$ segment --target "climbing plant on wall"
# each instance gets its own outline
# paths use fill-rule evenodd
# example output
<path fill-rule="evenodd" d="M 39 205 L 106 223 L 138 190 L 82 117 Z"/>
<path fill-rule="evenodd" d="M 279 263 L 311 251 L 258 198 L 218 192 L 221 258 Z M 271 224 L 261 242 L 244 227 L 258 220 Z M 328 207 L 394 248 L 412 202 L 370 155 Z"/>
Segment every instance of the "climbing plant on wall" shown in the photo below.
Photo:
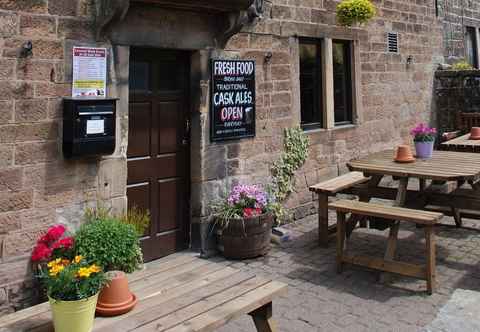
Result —
<path fill-rule="evenodd" d="M 289 217 L 282 203 L 284 203 L 289 196 L 294 191 L 295 179 L 295 173 L 305 162 L 308 156 L 308 147 L 309 143 L 308 138 L 300 127 L 286 128 L 284 134 L 284 150 L 278 160 L 273 165 L 271 170 L 273 181 L 273 185 L 271 189 L 271 195 L 275 198 L 274 207 L 274 213 L 278 222 L 282 221 Z"/>

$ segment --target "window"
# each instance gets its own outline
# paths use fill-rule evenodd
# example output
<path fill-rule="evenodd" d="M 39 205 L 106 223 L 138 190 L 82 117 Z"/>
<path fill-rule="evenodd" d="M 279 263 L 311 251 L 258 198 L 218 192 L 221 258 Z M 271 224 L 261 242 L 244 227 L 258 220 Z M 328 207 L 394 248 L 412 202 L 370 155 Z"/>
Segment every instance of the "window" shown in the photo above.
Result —
<path fill-rule="evenodd" d="M 351 69 L 350 42 L 348 41 L 333 41 L 332 45 L 333 55 L 333 65 L 334 87 L 334 119 L 335 125 L 340 125 L 352 123 L 352 82 Z"/>
<path fill-rule="evenodd" d="M 322 111 L 323 107 L 322 88 L 321 51 L 321 45 L 316 42 L 302 41 L 300 44 L 300 77 L 301 111 L 301 124 L 304 129 L 315 128 L 321 128 L 323 124 L 323 118 Z"/>
<path fill-rule="evenodd" d="M 300 78 L 301 120 L 301 126 L 306 130 L 316 128 L 327 128 L 353 123 L 352 62 L 352 41 L 327 39 L 323 40 L 301 39 L 299 44 Z M 332 53 L 327 55 L 326 50 Z"/>
<path fill-rule="evenodd" d="M 478 63 L 477 57 L 478 55 L 478 48 L 476 36 L 476 28 L 472 27 L 466 27 L 466 36 L 465 45 L 466 59 L 470 65 L 471 65 L 475 68 L 479 68 Z"/>

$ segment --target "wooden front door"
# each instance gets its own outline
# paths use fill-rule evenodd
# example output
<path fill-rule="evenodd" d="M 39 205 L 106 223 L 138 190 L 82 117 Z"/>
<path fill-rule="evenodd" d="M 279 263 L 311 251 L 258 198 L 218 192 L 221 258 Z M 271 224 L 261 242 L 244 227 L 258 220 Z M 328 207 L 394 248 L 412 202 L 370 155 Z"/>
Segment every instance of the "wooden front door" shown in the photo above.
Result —
<path fill-rule="evenodd" d="M 129 209 L 134 206 L 150 211 L 151 223 L 141 240 L 145 261 L 153 260 L 185 248 L 188 242 L 189 210 L 189 153 L 188 112 L 188 96 L 189 58 L 187 53 L 144 48 L 132 48 L 130 58 L 129 91 L 129 113 L 128 174 L 127 192 Z"/>

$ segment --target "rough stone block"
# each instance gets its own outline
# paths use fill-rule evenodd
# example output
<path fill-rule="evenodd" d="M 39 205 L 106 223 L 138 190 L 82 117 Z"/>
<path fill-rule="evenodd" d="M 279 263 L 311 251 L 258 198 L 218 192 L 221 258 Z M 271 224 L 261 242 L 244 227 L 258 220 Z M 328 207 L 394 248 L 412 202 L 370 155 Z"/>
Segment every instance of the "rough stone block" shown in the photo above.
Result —
<path fill-rule="evenodd" d="M 122 196 L 126 196 L 127 170 L 127 163 L 126 159 L 122 158 L 106 159 L 100 162 L 98 178 L 98 186 L 99 194 L 102 199 L 109 199 L 115 197 Z"/>
<path fill-rule="evenodd" d="M 0 212 L 5 212 L 14 211 L 31 208 L 33 203 L 33 191 L 29 190 L 28 191 L 8 192 L 0 193 Z"/>
<path fill-rule="evenodd" d="M 4 37 L 8 37 L 16 34 L 18 25 L 18 19 L 17 15 L 10 13 L 0 13 L 0 36 Z M 0 5 L 1 7 L 1 3 L 0 1 Z"/>
<path fill-rule="evenodd" d="M 23 168 L 11 168 L 7 169 L 0 169 L 0 191 L 17 191 L 22 189 L 23 179 Z M 2 226 L 0 221 L 0 230 Z"/>
<path fill-rule="evenodd" d="M 32 51 L 34 59 L 49 59 L 47 60 L 63 59 L 64 53 L 63 46 L 62 42 L 58 40 L 36 39 L 31 39 L 33 47 Z M 19 58 L 21 54 L 21 48 L 25 41 L 24 39 L 10 38 L 5 39 L 3 54 L 4 57 L 13 58 Z"/>
<path fill-rule="evenodd" d="M 20 16 L 20 33 L 25 36 L 32 37 L 37 37 L 39 36 L 52 38 L 56 37 L 56 23 L 55 18 L 51 17 L 39 16 Z"/>
<path fill-rule="evenodd" d="M 45 13 L 47 9 L 47 0 L 0 0 L 0 9 L 14 11 L 30 12 L 39 13 Z"/>
<path fill-rule="evenodd" d="M 77 11 L 78 5 L 78 0 L 71 0 L 67 1 L 61 0 L 49 0 L 48 3 L 48 12 L 53 15 L 64 16 L 75 16 Z"/>
<path fill-rule="evenodd" d="M 89 20 L 83 20 L 71 18 L 60 18 L 58 25 L 58 33 L 59 37 L 71 39 L 76 40 L 93 40 L 95 36 L 94 35 L 94 26 L 93 21 Z"/>
<path fill-rule="evenodd" d="M 0 123 L 3 124 L 8 123 L 13 121 L 13 111 L 14 107 L 13 105 L 13 101 L 0 101 Z"/>
<path fill-rule="evenodd" d="M 36 83 L 35 86 L 35 97 L 37 98 L 54 97 L 58 97 L 67 96 L 71 95 L 71 85 L 69 84 L 42 83 L 41 83 Z"/>
<path fill-rule="evenodd" d="M 33 122 L 46 119 L 48 112 L 48 99 L 27 99 L 21 100 L 16 101 L 15 106 L 15 122 Z"/>
<path fill-rule="evenodd" d="M 49 140 L 55 140 L 58 136 L 58 122 L 43 122 L 41 123 L 30 124 L 20 125 L 16 126 L 16 130 L 15 141 L 18 142 L 30 141 Z"/>
<path fill-rule="evenodd" d="M 21 80 L 40 81 L 55 81 L 55 63 L 43 61 L 23 60 L 23 59 L 18 61 L 17 70 L 17 78 Z"/>
<path fill-rule="evenodd" d="M 286 65 L 272 65 L 271 68 L 271 76 L 272 80 L 289 80 L 290 78 L 290 66 Z"/>
<path fill-rule="evenodd" d="M 9 99 L 16 99 L 29 98 L 33 97 L 33 87 L 30 83 L 14 81 L 8 80 L 10 81 L 0 81 L 0 91 L 2 91 L 2 98 L 6 100 Z"/>
<path fill-rule="evenodd" d="M 0 168 L 7 167 L 13 165 L 14 145 L 12 144 L 0 144 Z"/>
<path fill-rule="evenodd" d="M 12 59 L 0 59 L 0 78 L 1 80 L 12 79 L 14 78 L 15 68 L 16 61 Z"/>
<path fill-rule="evenodd" d="M 60 156 L 57 145 L 57 142 L 47 142 L 43 143 L 24 143 L 16 145 L 15 156 L 15 163 L 18 165 L 37 164 L 35 163 L 43 162 L 52 161 L 56 159 Z"/>

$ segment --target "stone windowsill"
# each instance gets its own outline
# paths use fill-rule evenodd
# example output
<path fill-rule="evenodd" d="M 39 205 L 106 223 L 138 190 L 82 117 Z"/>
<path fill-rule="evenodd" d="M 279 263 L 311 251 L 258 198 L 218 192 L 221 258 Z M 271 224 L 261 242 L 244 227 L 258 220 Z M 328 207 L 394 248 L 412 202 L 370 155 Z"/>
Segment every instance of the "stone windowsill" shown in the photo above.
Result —
<path fill-rule="evenodd" d="M 332 128 L 320 128 L 308 129 L 304 130 L 304 133 L 307 134 L 312 134 L 320 132 L 324 132 L 341 130 L 346 129 L 354 129 L 358 127 L 356 124 L 348 124 L 344 125 L 336 126 Z"/>

